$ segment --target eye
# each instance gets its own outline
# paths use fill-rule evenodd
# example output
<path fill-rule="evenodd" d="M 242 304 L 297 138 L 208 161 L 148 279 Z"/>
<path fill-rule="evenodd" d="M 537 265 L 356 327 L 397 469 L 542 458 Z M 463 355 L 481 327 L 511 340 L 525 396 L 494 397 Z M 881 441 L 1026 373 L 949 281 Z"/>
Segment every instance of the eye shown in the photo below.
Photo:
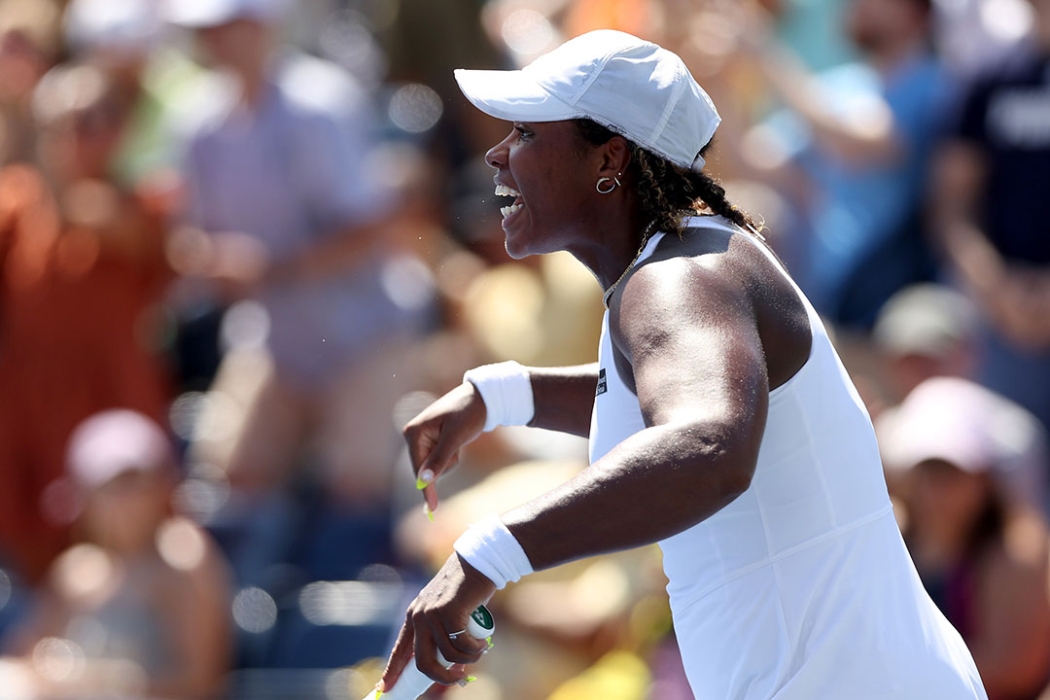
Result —
<path fill-rule="evenodd" d="M 514 123 L 514 129 L 519 135 L 519 140 L 524 141 L 529 141 L 533 136 L 535 134 L 524 125 L 519 123 Z"/>

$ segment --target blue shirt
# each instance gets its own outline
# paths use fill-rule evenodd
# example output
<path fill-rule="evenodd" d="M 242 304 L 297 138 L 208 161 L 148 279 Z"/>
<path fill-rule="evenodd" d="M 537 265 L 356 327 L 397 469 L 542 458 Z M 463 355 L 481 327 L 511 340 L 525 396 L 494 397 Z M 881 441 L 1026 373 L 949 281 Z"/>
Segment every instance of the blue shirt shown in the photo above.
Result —
<path fill-rule="evenodd" d="M 903 156 L 884 163 L 851 163 L 816 147 L 805 126 L 796 118 L 782 118 L 780 130 L 792 140 L 796 163 L 812 178 L 816 196 L 805 216 L 805 264 L 796 276 L 815 308 L 836 320 L 847 284 L 854 283 L 872 254 L 882 245 L 914 222 L 923 195 L 931 149 L 947 92 L 947 79 L 939 64 L 931 56 L 917 56 L 884 78 L 867 65 L 855 63 L 835 68 L 821 76 L 831 106 L 845 115 L 861 112 L 876 99 L 884 101 L 892 112 L 896 134 Z M 892 270 L 871 271 L 878 275 L 895 274 Z"/>
<path fill-rule="evenodd" d="M 235 231 L 249 234 L 263 244 L 274 262 L 286 261 L 326 236 L 375 219 L 390 211 L 393 197 L 368 170 L 369 158 L 376 145 L 369 102 L 365 93 L 339 68 L 314 58 L 292 53 L 281 62 L 260 103 L 252 112 L 236 105 L 235 95 L 227 95 L 190 140 L 185 167 L 190 190 L 190 218 L 192 223 L 210 232 Z M 269 344 L 279 370 L 292 379 L 309 382 L 322 381 L 337 363 L 345 362 L 381 336 L 406 324 L 414 311 L 395 304 L 388 261 L 378 259 L 360 264 L 346 274 L 313 281 L 274 284 L 259 295 L 270 316 Z"/>

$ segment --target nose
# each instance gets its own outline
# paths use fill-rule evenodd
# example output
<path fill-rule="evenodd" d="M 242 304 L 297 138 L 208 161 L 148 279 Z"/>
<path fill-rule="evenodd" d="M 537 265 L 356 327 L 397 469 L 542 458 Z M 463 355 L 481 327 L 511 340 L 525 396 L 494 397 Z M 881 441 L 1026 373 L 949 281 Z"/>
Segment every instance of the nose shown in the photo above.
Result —
<path fill-rule="evenodd" d="M 485 161 L 489 166 L 498 170 L 506 166 L 507 160 L 507 145 L 510 138 L 513 133 L 513 131 L 500 142 L 488 150 L 485 156 Z"/>

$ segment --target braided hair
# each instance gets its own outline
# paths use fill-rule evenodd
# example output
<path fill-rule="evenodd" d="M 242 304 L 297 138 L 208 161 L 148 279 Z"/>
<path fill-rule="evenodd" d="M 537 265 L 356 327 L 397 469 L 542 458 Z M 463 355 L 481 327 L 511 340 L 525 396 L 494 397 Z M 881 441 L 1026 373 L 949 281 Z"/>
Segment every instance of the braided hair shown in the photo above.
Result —
<path fill-rule="evenodd" d="M 760 228 L 748 213 L 727 200 L 725 189 L 707 173 L 678 166 L 629 141 L 632 161 L 628 167 L 636 178 L 643 217 L 645 221 L 655 221 L 655 230 L 681 234 L 683 217 L 698 214 L 716 214 L 743 228 L 757 232 Z M 604 144 L 616 135 L 614 131 L 589 119 L 583 118 L 575 120 L 584 143 L 594 146 Z M 701 152 L 702 156 L 708 150 L 709 144 Z"/>

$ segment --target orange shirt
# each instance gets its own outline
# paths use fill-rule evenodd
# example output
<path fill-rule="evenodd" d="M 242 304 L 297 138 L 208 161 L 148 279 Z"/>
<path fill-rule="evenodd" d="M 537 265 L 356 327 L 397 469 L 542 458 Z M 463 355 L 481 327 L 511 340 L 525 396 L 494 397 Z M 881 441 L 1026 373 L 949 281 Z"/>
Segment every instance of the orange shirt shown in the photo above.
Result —
<path fill-rule="evenodd" d="M 121 406 L 141 411 L 164 424 L 170 386 L 166 368 L 151 339 L 158 327 L 160 299 L 170 275 L 163 256 L 163 219 L 105 185 L 90 182 L 62 201 L 85 222 L 76 226 L 61 219 L 55 196 L 39 172 L 23 164 L 0 169 L 0 557 L 10 560 L 31 580 L 36 579 L 68 541 L 68 525 L 44 512 L 47 487 L 64 474 L 65 443 L 76 424 L 101 409 Z"/>

